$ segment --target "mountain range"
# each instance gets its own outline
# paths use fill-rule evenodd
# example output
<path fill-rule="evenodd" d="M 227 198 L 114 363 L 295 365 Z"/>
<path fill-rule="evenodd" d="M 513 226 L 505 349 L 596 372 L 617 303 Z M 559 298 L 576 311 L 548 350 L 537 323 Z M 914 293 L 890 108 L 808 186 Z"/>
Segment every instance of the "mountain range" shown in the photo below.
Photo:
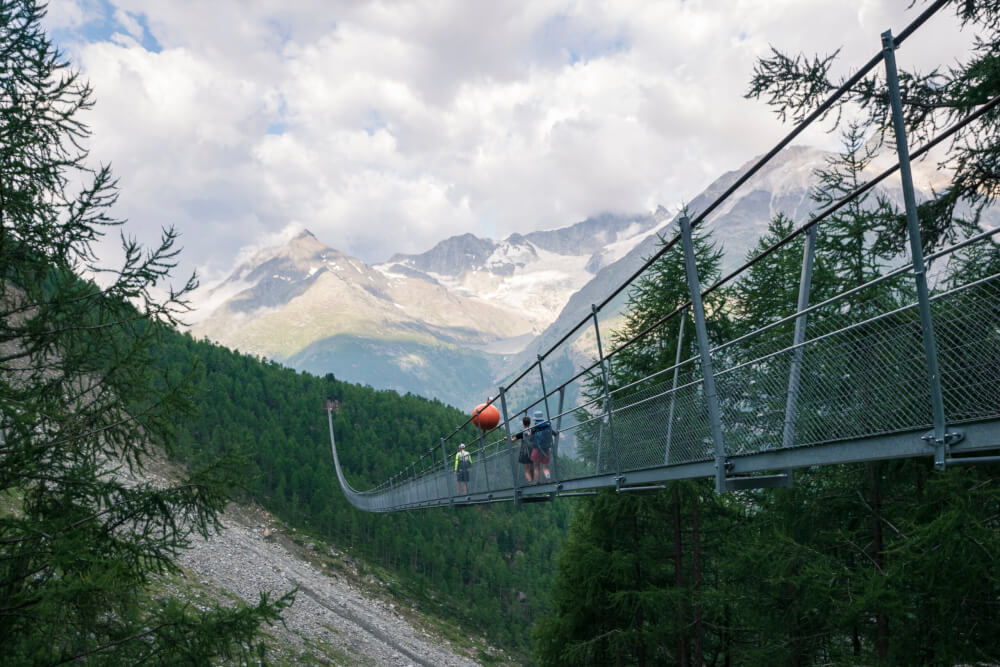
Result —
<path fill-rule="evenodd" d="M 395 255 L 387 263 L 371 266 L 325 245 L 305 230 L 281 247 L 262 251 L 241 265 L 207 297 L 223 303 L 191 328 L 194 335 L 317 374 L 332 372 L 344 380 L 435 397 L 454 404 L 467 402 L 469 384 L 486 392 L 510 354 L 521 351 L 554 321 L 568 299 L 605 266 L 626 254 L 647 234 L 666 223 L 666 211 L 646 216 L 600 216 L 564 229 L 509 237 L 498 242 L 468 234 L 447 239 L 421 255 Z"/>
<path fill-rule="evenodd" d="M 240 265 L 205 298 L 221 304 L 191 328 L 194 335 L 319 375 L 332 373 L 343 380 L 436 398 L 465 408 L 495 393 L 499 382 L 517 373 L 584 318 L 655 252 L 674 218 L 663 206 L 650 214 L 604 214 L 562 228 L 512 235 L 499 241 L 466 234 L 445 239 L 423 254 L 393 256 L 383 264 L 369 265 L 324 244 L 305 230 L 281 247 L 264 250 Z M 811 211 L 810 191 L 828 154 L 809 147 L 789 147 L 770 162 L 701 225 L 725 251 L 724 270 L 737 266 L 779 211 L 801 223 Z M 686 205 L 695 215 L 744 174 L 751 164 L 724 174 Z M 593 353 L 585 334 L 570 354 L 573 364 Z M 625 292 L 608 309 L 621 308 Z"/>

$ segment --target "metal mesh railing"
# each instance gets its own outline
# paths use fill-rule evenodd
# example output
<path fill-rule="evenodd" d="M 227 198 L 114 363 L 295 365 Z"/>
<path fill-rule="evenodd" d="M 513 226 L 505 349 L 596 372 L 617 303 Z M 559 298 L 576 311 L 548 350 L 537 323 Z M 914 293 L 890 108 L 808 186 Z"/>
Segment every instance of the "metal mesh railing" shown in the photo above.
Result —
<path fill-rule="evenodd" d="M 725 490 L 733 460 L 788 462 L 768 455 L 821 450 L 830 454 L 794 459 L 804 465 L 900 455 L 934 454 L 935 464 L 944 467 L 947 448 L 961 437 L 955 425 L 990 424 L 989 438 L 973 447 L 1000 447 L 1000 272 L 974 277 L 967 260 L 949 263 L 978 245 L 1000 265 L 993 229 L 927 256 L 935 267 L 930 297 L 921 254 L 821 303 L 808 304 L 816 229 L 832 214 L 898 170 L 909 174 L 907 151 L 901 148 L 899 163 L 854 190 L 729 275 L 702 291 L 692 248 L 692 230 L 836 99 L 883 59 L 894 74 L 894 57 L 888 48 L 874 58 L 730 188 L 691 221 L 679 219 L 681 231 L 580 322 L 490 400 L 503 411 L 500 427 L 481 434 L 468 422 L 432 445 L 418 462 L 368 492 L 351 490 L 337 461 L 337 473 L 350 502 L 367 511 L 390 511 L 445 504 L 539 499 L 608 485 L 637 489 L 632 480 L 664 480 L 716 473 L 717 490 Z M 806 234 L 798 308 L 755 325 L 730 309 L 705 314 L 701 300 L 773 253 L 790 251 L 792 241 Z M 657 261 L 681 252 L 691 298 L 605 354 L 601 311 Z M 520 417 L 540 410 L 556 431 L 549 479 L 536 482 L 518 460 Z M 833 446 L 907 433 L 919 442 L 891 452 L 846 452 Z M 614 371 L 626 353 L 645 352 L 660 360 L 631 380 Z M 1000 105 L 998 96 L 912 154 L 921 154 Z M 473 460 L 466 485 L 458 485 L 453 464 L 459 441 L 467 444 Z M 895 40 L 896 46 L 944 3 L 935 3 Z M 908 199 L 907 217 L 914 248 L 920 248 L 915 212 Z M 552 359 L 579 359 L 588 358 L 572 376 Z M 668 341 L 677 354 L 664 362 L 658 355 L 655 341 Z"/>
<path fill-rule="evenodd" d="M 868 438 L 881 434 L 930 429 L 932 420 L 920 317 L 914 301 L 900 305 L 885 280 L 883 296 L 862 301 L 836 298 L 810 313 L 809 334 L 800 345 L 792 345 L 790 326 L 773 326 L 736 344 L 718 346 L 712 351 L 726 456 L 738 456 Z M 694 357 L 609 393 L 607 405 L 602 394 L 552 417 L 566 422 L 556 438 L 556 456 L 561 442 L 574 440 L 576 457 L 569 472 L 552 463 L 554 476 L 545 491 L 555 492 L 568 479 L 617 475 L 714 459 L 715 455 L 700 363 Z M 931 303 L 947 420 L 951 424 L 1000 418 L 1000 278 L 1000 273 L 932 297 Z M 451 457 L 410 478 L 397 480 L 353 497 L 356 504 L 374 512 L 453 502 L 510 499 L 526 489 L 517 455 L 520 445 L 509 441 L 502 427 L 482 436 L 470 449 L 473 460 L 466 491 L 459 497 Z M 799 364 L 801 379 L 794 413 L 787 412 L 792 362 Z M 786 429 L 790 429 L 791 439 L 785 443 Z M 893 279 L 903 283 L 906 274 Z"/>

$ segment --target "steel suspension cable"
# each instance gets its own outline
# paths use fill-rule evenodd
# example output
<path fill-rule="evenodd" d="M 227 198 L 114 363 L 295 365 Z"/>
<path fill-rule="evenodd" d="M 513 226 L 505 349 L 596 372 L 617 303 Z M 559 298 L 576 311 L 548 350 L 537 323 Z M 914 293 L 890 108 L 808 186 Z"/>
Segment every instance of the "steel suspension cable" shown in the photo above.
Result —
<path fill-rule="evenodd" d="M 759 254 L 713 284 L 701 293 L 703 297 L 708 295 L 733 279 L 750 267 L 793 240 L 878 184 L 899 169 L 899 163 L 896 163 L 829 206 L 807 222 L 764 250 Z M 919 158 L 962 129 L 1000 105 L 1000 96 L 997 96 L 935 138 L 911 153 L 911 158 Z M 678 306 L 674 311 L 663 316 L 607 354 L 608 358 L 638 341 L 674 317 L 685 308 L 690 306 L 690 300 Z M 672 241 L 668 249 L 680 239 L 679 234 Z"/>
<path fill-rule="evenodd" d="M 825 116 L 838 100 L 882 62 L 881 50 L 844 82 L 805 118 L 691 221 L 692 228 L 696 227 L 816 120 Z M 752 265 L 851 201 L 846 197 L 833 206 L 756 257 L 701 293 L 706 296 Z M 597 312 L 602 309 L 630 285 L 652 265 L 679 242 L 680 234 L 665 244 L 596 306 Z M 894 45 L 897 47 L 951 0 L 936 0 L 894 38 Z M 508 387 L 515 385 L 583 326 L 590 323 L 592 316 L 588 316 L 567 332 L 543 353 L 538 355 L 538 359 L 507 384 Z M 913 153 L 911 157 L 918 157 L 955 132 L 996 106 L 1000 98 L 994 98 L 991 102 L 944 134 Z M 690 305 L 689 301 L 604 356 L 607 359 L 634 343 Z M 896 170 L 898 164 L 847 196 L 853 198 L 859 196 Z M 555 393 L 594 368 L 596 362 L 550 392 Z M 474 421 L 471 416 L 443 439 L 449 440 Z M 421 456 L 418 463 L 433 451 L 433 447 Z M 492 405 L 498 397 L 487 399 L 487 405 Z"/>

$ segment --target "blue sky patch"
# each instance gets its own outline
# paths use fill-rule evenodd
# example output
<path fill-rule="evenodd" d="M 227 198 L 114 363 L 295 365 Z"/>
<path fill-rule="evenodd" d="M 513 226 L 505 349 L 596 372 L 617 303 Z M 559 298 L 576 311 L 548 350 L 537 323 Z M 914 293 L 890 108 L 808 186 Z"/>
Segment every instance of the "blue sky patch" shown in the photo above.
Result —
<path fill-rule="evenodd" d="M 618 32 L 604 33 L 582 26 L 564 14 L 559 14 L 544 22 L 533 38 L 542 61 L 550 62 L 554 61 L 572 64 L 594 60 L 628 50 L 630 45 L 626 36 Z"/>
<path fill-rule="evenodd" d="M 115 19 L 115 7 L 106 0 L 93 0 L 82 4 L 84 19 L 82 24 L 74 28 L 59 28 L 50 30 L 51 39 L 57 44 L 88 43 L 110 42 L 116 33 L 127 35 L 135 39 L 147 51 L 157 53 L 162 52 L 162 47 L 152 34 L 145 14 L 127 14 L 138 24 L 142 32 L 141 36 L 134 35 L 126 24 Z"/>
<path fill-rule="evenodd" d="M 378 110 L 372 109 L 368 113 L 363 123 L 363 129 L 370 137 L 378 131 L 387 127 L 388 123 L 381 115 Z"/>

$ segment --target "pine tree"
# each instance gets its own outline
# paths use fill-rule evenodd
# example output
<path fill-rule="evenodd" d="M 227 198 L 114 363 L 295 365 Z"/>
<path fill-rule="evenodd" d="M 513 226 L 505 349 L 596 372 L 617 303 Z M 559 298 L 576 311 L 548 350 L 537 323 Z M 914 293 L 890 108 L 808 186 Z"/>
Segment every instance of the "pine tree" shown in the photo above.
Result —
<path fill-rule="evenodd" d="M 78 116 L 92 105 L 91 89 L 63 61 L 40 27 L 44 9 L 32 0 L 0 0 L 0 353 L 0 635 L 7 664 L 54 664 L 82 659 L 107 664 L 204 664 L 215 656 L 246 657 L 259 653 L 259 624 L 276 620 L 292 597 L 271 601 L 263 594 L 258 605 L 200 610 L 169 596 L 151 600 L 150 587 L 158 577 L 179 572 L 174 558 L 193 535 L 207 536 L 219 527 L 218 517 L 231 493 L 225 464 L 197 468 L 183 481 L 161 487 L 142 480 L 141 473 L 153 454 L 172 447 L 172 424 L 189 409 L 185 373 L 159 377 L 152 372 L 151 356 L 166 326 L 176 323 L 194 279 L 161 300 L 154 296 L 176 264 L 175 233 L 166 229 L 159 247 L 148 251 L 122 236 L 124 262 L 110 271 L 95 256 L 94 245 L 107 230 L 122 224 L 109 215 L 117 193 L 109 167 L 89 170 L 84 145 L 89 132 Z M 87 183 L 78 193 L 71 190 L 78 180 Z"/>
<path fill-rule="evenodd" d="M 664 319 L 690 300 L 683 255 L 679 244 L 664 255 L 639 277 L 629 291 L 625 309 L 625 324 L 611 335 L 611 346 L 616 349 L 646 330 L 650 332 L 616 354 L 612 370 L 612 384 L 621 386 L 645 377 L 654 372 L 674 365 L 680 318 L 675 316 L 671 321 L 673 326 L 658 326 Z M 703 290 L 719 277 L 722 253 L 713 243 L 709 234 L 696 233 L 694 237 L 695 255 Z M 705 297 L 704 306 L 707 314 L 721 314 L 725 305 L 725 293 L 719 289 Z M 711 320 L 711 326 L 716 336 L 725 320 L 720 317 Z M 684 339 L 692 342 L 690 319 L 688 315 L 688 334 Z M 664 245 L 667 240 L 661 237 L 660 244 Z"/>
<path fill-rule="evenodd" d="M 719 564 L 704 549 L 706 526 L 718 521 L 718 499 L 702 481 L 675 482 L 670 491 L 643 497 L 602 493 L 578 507 L 559 560 L 559 566 L 552 592 L 553 614 L 539 619 L 534 635 L 539 659 L 545 665 L 661 664 L 668 662 L 684 665 L 700 662 L 711 649 L 718 654 L 719 638 L 706 628 L 718 626 L 718 607 L 703 585 Z M 689 316 L 670 318 L 670 328 L 662 323 L 690 299 L 683 256 L 678 247 L 664 254 L 643 274 L 629 292 L 624 325 L 610 336 L 611 348 L 616 350 L 608 379 L 615 401 L 632 402 L 637 391 L 660 399 L 644 411 L 621 411 L 614 414 L 615 439 L 627 443 L 630 465 L 664 464 L 663 424 L 668 420 L 669 381 L 638 382 L 652 373 L 674 365 L 678 349 L 677 325 L 687 318 L 681 353 L 682 361 L 698 356 Z M 718 277 L 721 257 L 708 235 L 695 236 L 695 254 L 703 289 Z M 612 443 L 599 420 L 592 420 L 578 446 L 583 458 L 595 466 L 597 441 L 603 437 L 601 457 L 611 458 Z M 726 314 L 726 291 L 717 289 L 704 300 L 712 336 L 723 337 L 729 324 Z M 686 457 L 702 446 L 686 423 L 691 417 L 679 409 L 675 415 L 674 446 Z M 584 393 L 597 401 L 584 411 L 597 416 L 603 408 L 603 377 L 594 372 Z M 688 363 L 681 381 L 687 384 L 697 375 Z"/>
<path fill-rule="evenodd" d="M 660 370 L 674 366 L 678 351 L 678 339 L 682 338 L 681 360 L 698 359 L 690 312 L 674 313 L 690 300 L 683 255 L 678 244 L 660 258 L 642 274 L 628 292 L 624 325 L 612 332 L 605 354 L 616 349 L 611 360 L 606 362 L 609 392 L 614 393 L 613 404 L 631 402 L 636 391 L 659 392 L 668 390 L 672 378 L 659 377 L 654 387 L 652 382 L 633 384 Z M 604 382 L 599 365 L 589 376 L 582 392 L 589 402 L 579 411 L 578 422 L 585 424 L 577 430 L 579 456 L 590 465 L 597 464 L 597 443 L 603 439 L 607 443 L 606 420 L 593 418 L 603 411 Z M 662 462 L 664 446 L 657 429 L 649 430 L 653 422 L 667 423 L 669 398 L 657 403 L 664 413 L 657 419 L 650 419 L 648 414 L 633 411 L 621 416 L 614 426 L 623 438 L 632 442 L 633 448 L 648 450 L 640 454 L 633 453 L 633 464 L 641 463 L 636 456 L 653 464 Z M 722 253 L 714 244 L 710 234 L 694 234 L 695 257 L 703 290 L 719 277 Z M 730 325 L 726 312 L 727 293 L 721 288 L 704 297 L 707 326 L 712 337 L 722 338 Z M 698 437 L 685 423 L 691 416 L 678 409 L 674 414 L 677 451 L 691 452 L 699 446 L 695 442 Z M 678 381 L 681 385 L 691 383 L 698 371 L 696 365 L 689 363 L 682 368 Z M 602 452 L 601 470 L 606 471 L 611 455 L 606 447 Z M 686 327 L 683 336 L 678 335 L 680 327 Z M 633 385 L 631 389 L 620 390 L 628 385 Z M 668 242 L 660 238 L 661 245 Z"/>
<path fill-rule="evenodd" d="M 907 134 L 911 147 L 919 145 L 956 123 L 1000 94 L 1000 3 L 996 0 L 954 0 L 941 11 L 954 11 L 964 27 L 977 33 L 969 56 L 944 69 L 936 68 L 924 73 L 905 70 L 905 44 L 898 58 L 900 87 Z M 977 121 L 958 131 L 951 139 L 948 154 L 940 166 L 951 174 L 951 183 L 918 207 L 924 250 L 942 246 L 946 241 L 974 229 L 985 211 L 1000 195 L 1000 111 L 996 106 Z M 837 55 L 823 57 L 791 56 L 774 49 L 770 57 L 758 60 L 746 97 L 764 98 L 782 120 L 801 121 L 829 95 L 845 82 L 829 76 Z M 838 122 L 853 115 L 851 108 L 860 108 L 859 128 L 865 136 L 873 136 L 881 143 L 892 136 L 892 122 L 883 68 L 878 68 L 852 87 L 830 110 Z M 894 227 L 892 236 L 888 239 L 900 253 L 907 248 L 906 226 L 901 222 Z M 873 35 L 873 48 L 879 43 Z"/>
<path fill-rule="evenodd" d="M 784 544 L 780 551 L 748 565 L 761 576 L 758 582 L 795 582 L 797 609 L 820 612 L 819 618 L 799 614 L 795 624 L 780 616 L 789 604 L 780 600 L 780 584 L 770 591 L 756 588 L 749 597 L 750 618 L 776 626 L 762 631 L 760 645 L 788 647 L 759 660 L 792 659 L 829 663 L 957 664 L 986 661 L 995 650 L 995 630 L 967 620 L 982 617 L 983 587 L 995 591 L 996 515 L 995 471 L 988 466 L 936 475 L 923 462 L 901 461 L 799 473 L 795 490 L 763 498 L 753 522 L 764 545 Z M 906 411 L 906 400 L 923 400 L 923 377 L 911 382 L 901 372 L 912 365 L 869 356 L 901 349 L 907 335 L 915 358 L 920 357 L 919 321 L 905 321 L 911 312 L 858 330 L 843 350 L 830 350 L 825 363 L 812 360 L 825 394 L 850 396 L 848 403 L 861 407 L 828 422 L 827 437 L 843 423 L 860 432 L 870 432 L 865 422 L 891 430 L 894 413 Z M 999 2 L 950 2 L 966 26 L 981 32 L 970 57 L 946 69 L 923 74 L 899 72 L 909 143 L 915 147 L 991 100 L 1000 92 Z M 983 212 L 1000 195 L 1000 115 L 995 108 L 957 134 L 942 165 L 951 176 L 951 183 L 918 207 L 924 249 L 935 248 L 974 229 Z M 884 201 L 847 207 L 826 224 L 818 259 L 836 273 L 837 291 L 861 285 L 882 273 L 887 262 L 906 256 L 906 225 Z M 861 183 L 860 174 L 872 151 L 891 137 L 891 120 L 881 67 L 852 88 L 832 110 L 838 126 L 845 122 L 846 148 L 839 163 L 825 171 L 819 205 L 829 204 Z M 765 97 L 783 119 L 801 120 L 841 83 L 828 77 L 834 58 L 789 57 L 776 51 L 758 63 L 747 97 Z M 954 357 L 941 366 L 962 373 L 996 373 L 989 356 L 965 359 L 966 349 L 991 349 L 980 340 L 996 334 L 981 323 L 997 302 L 993 288 L 963 291 L 948 307 L 967 328 L 964 344 L 945 346 Z M 818 326 L 830 331 L 912 300 L 912 287 L 899 283 L 869 291 Z M 996 269 L 986 267 L 996 247 L 977 245 L 956 257 L 958 283 L 995 274 Z M 948 415 L 972 415 L 994 397 L 956 399 L 948 407 Z M 963 569 L 944 578 L 931 574 L 961 560 Z M 809 567 L 795 566 L 794 555 L 807 554 Z M 747 534 L 748 552 L 756 538 Z"/>

